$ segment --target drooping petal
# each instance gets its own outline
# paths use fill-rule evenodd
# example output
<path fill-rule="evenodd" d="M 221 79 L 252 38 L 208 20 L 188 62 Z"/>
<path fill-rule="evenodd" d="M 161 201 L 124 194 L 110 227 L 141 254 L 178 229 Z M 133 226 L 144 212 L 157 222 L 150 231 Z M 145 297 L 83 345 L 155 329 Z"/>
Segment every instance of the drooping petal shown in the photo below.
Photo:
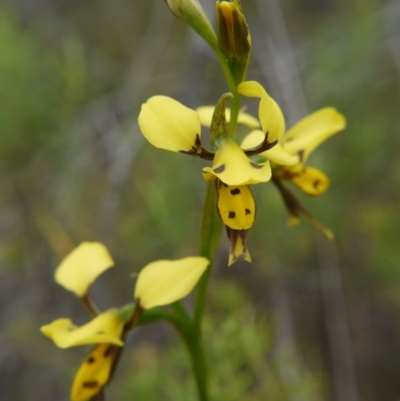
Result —
<path fill-rule="evenodd" d="M 206 269 L 209 264 L 209 260 L 203 257 L 188 257 L 177 260 L 160 260 L 149 264 L 140 271 L 137 281 L 134 295 L 135 299 L 138 299 L 141 307 L 145 309 L 149 309 L 158 306 L 167 305 L 183 298 L 190 293 Z"/>
<path fill-rule="evenodd" d="M 259 116 L 263 132 L 268 134 L 268 139 L 270 143 L 280 139 L 283 135 L 285 130 L 285 121 L 281 110 L 275 100 L 270 97 L 262 86 L 257 81 L 247 81 L 241 83 L 238 87 L 238 91 L 243 95 L 250 97 L 256 97 L 260 98 L 259 111 Z"/>
<path fill-rule="evenodd" d="M 142 106 L 138 121 L 141 131 L 147 140 L 155 147 L 175 152 L 189 152 L 194 150 L 200 146 L 200 141 L 201 129 L 199 117 L 197 112 L 185 106 L 172 98 L 164 96 L 153 96 Z"/>
<path fill-rule="evenodd" d="M 41 327 L 41 331 L 45 336 L 49 338 L 60 348 L 67 348 L 87 344 L 106 343 L 121 346 L 125 343 L 120 339 L 124 324 L 124 321 L 118 309 L 111 309 L 94 318 L 91 322 L 79 327 L 75 326 L 70 319 L 66 318 L 58 319 L 47 325 Z"/>
<path fill-rule="evenodd" d="M 328 239 L 332 240 L 334 236 L 333 232 L 326 227 L 315 218 L 298 200 L 289 189 L 284 186 L 278 178 L 273 178 L 272 182 L 274 183 L 281 194 L 287 208 L 288 214 L 288 225 L 291 226 L 297 225 L 300 221 L 300 216 L 302 215 L 307 218 L 310 222 L 324 234 Z"/>
<path fill-rule="evenodd" d="M 329 186 L 329 179 L 324 173 L 317 169 L 309 167 L 303 168 L 300 172 L 296 172 L 292 173 L 288 168 L 284 168 L 276 171 L 274 174 L 277 178 L 285 179 L 290 181 L 308 195 L 312 196 L 316 196 L 320 195 L 326 191 Z"/>
<path fill-rule="evenodd" d="M 64 258 L 60 265 L 57 268 L 55 274 L 55 281 L 66 289 L 73 292 L 80 297 L 86 294 L 90 286 L 101 273 L 114 266 L 114 262 L 106 247 L 102 243 L 96 242 L 83 242 Z"/>
<path fill-rule="evenodd" d="M 217 209 L 220 217 L 224 224 L 232 229 L 241 230 L 249 229 L 253 225 L 256 212 L 256 207 L 253 195 L 249 187 L 247 186 L 227 186 L 226 184 L 220 183 L 218 190 L 218 194 Z"/>
<path fill-rule="evenodd" d="M 286 150 L 293 154 L 302 153 L 302 163 L 305 163 L 308 157 L 314 149 L 331 136 L 337 133 L 345 128 L 346 124 L 345 117 L 334 109 L 335 108 L 327 107 L 314 112 L 302 119 L 287 132 L 283 139 L 284 146 Z"/>
<path fill-rule="evenodd" d="M 206 127 L 210 127 L 212 118 L 214 111 L 215 106 L 203 106 L 196 109 L 196 110 L 199 115 L 200 121 L 202 125 Z M 238 115 L 238 123 L 242 124 L 252 129 L 256 129 L 259 128 L 260 124 L 258 120 L 250 114 L 240 111 Z M 226 121 L 229 122 L 230 120 L 230 109 L 226 107 Z"/>
<path fill-rule="evenodd" d="M 286 165 L 290 166 L 295 164 L 299 162 L 299 157 L 290 153 L 283 148 L 279 141 L 275 146 L 268 150 L 259 154 L 261 156 L 267 159 L 276 164 L 281 165 Z M 244 150 L 253 148 L 260 144 L 264 140 L 265 134 L 260 130 L 254 130 L 245 137 L 242 142 L 241 146 Z"/>
<path fill-rule="evenodd" d="M 248 230 L 236 230 L 226 227 L 228 238 L 230 242 L 230 252 L 229 257 L 228 266 L 232 265 L 239 257 L 241 257 L 248 262 L 251 263 L 251 257 L 247 249 L 246 244 L 247 234 Z"/>
<path fill-rule="evenodd" d="M 115 364 L 121 351 L 121 347 L 110 344 L 100 344 L 95 346 L 87 356 L 80 367 L 74 379 L 71 392 L 71 401 L 85 401 L 90 399 L 101 391 L 101 390 L 108 382 L 111 376 Z"/>
<path fill-rule="evenodd" d="M 269 181 L 271 177 L 271 169 L 268 161 L 262 164 L 258 164 L 253 162 L 248 158 L 240 147 L 235 141 L 228 137 L 221 141 L 216 152 L 212 168 L 209 167 L 203 168 L 203 171 L 213 174 L 224 183 L 231 186 L 236 186 L 261 183 Z"/>

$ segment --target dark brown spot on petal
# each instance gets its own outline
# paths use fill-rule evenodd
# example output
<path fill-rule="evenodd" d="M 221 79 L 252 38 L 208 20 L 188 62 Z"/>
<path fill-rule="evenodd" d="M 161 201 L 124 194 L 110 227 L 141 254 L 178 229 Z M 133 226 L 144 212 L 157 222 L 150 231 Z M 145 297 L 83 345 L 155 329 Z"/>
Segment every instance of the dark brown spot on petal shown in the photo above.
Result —
<path fill-rule="evenodd" d="M 237 195 L 241 193 L 241 190 L 238 188 L 233 188 L 235 189 L 231 189 L 230 191 L 232 195 Z"/>
<path fill-rule="evenodd" d="M 304 158 L 304 150 L 300 150 L 298 153 L 300 163 L 301 162 L 302 162 Z"/>
<path fill-rule="evenodd" d="M 213 160 L 215 155 L 202 147 L 201 144 L 200 136 L 201 135 L 197 134 L 193 145 L 189 150 L 180 150 L 179 153 L 187 154 L 192 156 L 199 157 L 206 160 Z"/>
<path fill-rule="evenodd" d="M 104 331 L 101 330 L 96 333 L 100 335 L 105 334 Z"/>
<path fill-rule="evenodd" d="M 228 218 L 231 219 L 235 218 L 236 217 L 236 213 L 233 211 L 229 211 L 229 213 Z"/>
<path fill-rule="evenodd" d="M 244 150 L 244 152 L 247 156 L 251 156 L 259 154 L 265 151 L 274 147 L 278 142 L 277 140 L 271 143 L 268 140 L 269 133 L 267 132 L 266 131 L 265 136 L 265 137 L 262 143 L 259 145 L 253 148 Z"/>
<path fill-rule="evenodd" d="M 245 210 L 245 214 L 247 215 L 251 214 L 251 210 L 247 208 Z"/>
<path fill-rule="evenodd" d="M 110 345 L 105 351 L 103 355 L 105 358 L 109 356 L 113 353 L 114 349 L 114 346 L 112 345 Z"/>
<path fill-rule="evenodd" d="M 250 162 L 250 164 L 253 168 L 258 169 L 264 168 L 263 167 L 263 165 L 255 164 L 257 163 Z"/>
<path fill-rule="evenodd" d="M 86 388 L 92 388 L 90 389 L 94 388 L 99 387 L 99 385 L 98 381 L 94 380 L 90 380 L 92 381 L 87 381 L 83 382 L 83 387 Z"/>
<path fill-rule="evenodd" d="M 196 134 L 195 142 L 195 146 L 198 148 L 202 147 L 201 146 L 200 134 L 199 136 L 199 134 Z"/>
<path fill-rule="evenodd" d="M 313 182 L 313 187 L 316 189 L 320 186 L 321 182 L 322 181 L 318 179 Z"/>
<path fill-rule="evenodd" d="M 91 356 L 87 359 L 87 363 L 90 364 L 94 363 L 95 362 L 95 358 Z"/>
<path fill-rule="evenodd" d="M 221 174 L 225 169 L 225 164 L 222 164 L 222 165 L 218 167 L 213 169 L 214 173 L 219 174 Z"/>

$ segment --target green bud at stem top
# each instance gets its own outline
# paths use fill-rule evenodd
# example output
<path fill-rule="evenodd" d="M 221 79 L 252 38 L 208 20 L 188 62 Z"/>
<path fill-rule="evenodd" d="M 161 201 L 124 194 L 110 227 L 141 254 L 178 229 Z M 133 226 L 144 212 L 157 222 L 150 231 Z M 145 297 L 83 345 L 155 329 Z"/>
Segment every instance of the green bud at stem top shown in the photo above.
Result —
<path fill-rule="evenodd" d="M 203 10 L 198 0 L 165 0 L 168 5 L 170 9 L 177 17 L 181 19 L 187 23 L 210 45 L 212 49 L 217 49 L 217 44 L 216 35 L 211 24 Z"/>
<path fill-rule="evenodd" d="M 218 30 L 218 46 L 223 55 L 230 61 L 236 62 L 240 64 L 246 64 L 251 50 L 251 40 L 247 24 L 245 20 L 239 0 L 234 0 L 233 2 L 227 1 L 217 1 L 216 6 Z"/>

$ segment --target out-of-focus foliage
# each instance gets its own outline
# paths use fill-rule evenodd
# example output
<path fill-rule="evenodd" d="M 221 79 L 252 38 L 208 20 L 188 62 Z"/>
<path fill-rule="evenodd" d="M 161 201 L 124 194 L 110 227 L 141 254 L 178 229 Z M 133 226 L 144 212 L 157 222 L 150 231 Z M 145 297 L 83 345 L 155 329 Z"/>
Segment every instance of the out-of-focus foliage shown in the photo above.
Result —
<path fill-rule="evenodd" d="M 206 323 L 204 332 L 206 353 L 210 364 L 210 390 L 212 399 L 229 401 L 242 400 L 248 401 L 271 400 L 281 401 L 291 399 L 315 401 L 324 399 L 324 381 L 310 353 L 301 360 L 295 359 L 288 349 L 277 351 L 273 346 L 274 329 L 268 321 L 268 315 L 263 318 L 258 317 L 253 307 L 241 289 L 231 283 L 222 282 L 213 287 L 210 301 L 214 307 Z M 109 390 L 116 393 L 116 397 L 121 401 L 134 399 L 138 394 L 150 401 L 162 399 L 195 401 L 197 397 L 194 384 L 190 379 L 190 368 L 184 345 L 174 342 L 165 350 L 150 345 L 124 356 L 125 376 L 118 378 Z"/>
<path fill-rule="evenodd" d="M 60 135 L 55 135 L 62 125 L 70 119 L 88 97 L 88 80 L 86 62 L 81 44 L 76 40 L 71 39 L 61 44 L 61 49 L 49 50 L 50 43 L 39 35 L 34 28 L 21 33 L 21 26 L 15 14 L 2 7 L 0 23 L 0 130 L 2 143 L 0 157 L 3 166 L 15 168 L 28 166 L 39 153 L 51 156 L 55 161 L 60 155 L 63 143 L 56 143 L 64 138 Z"/>

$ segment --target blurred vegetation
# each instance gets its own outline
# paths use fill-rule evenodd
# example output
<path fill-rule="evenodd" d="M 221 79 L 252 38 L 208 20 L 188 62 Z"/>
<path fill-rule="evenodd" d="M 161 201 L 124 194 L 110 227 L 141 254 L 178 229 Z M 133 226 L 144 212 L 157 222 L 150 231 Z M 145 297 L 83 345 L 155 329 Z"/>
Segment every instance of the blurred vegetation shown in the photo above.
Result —
<path fill-rule="evenodd" d="M 119 264 L 94 285 L 94 296 L 102 308 L 130 302 L 133 284 L 127 277 L 153 259 L 181 257 L 197 253 L 199 217 L 205 185 L 200 175 L 202 161 L 154 149 L 142 140 L 136 121 L 141 103 L 154 94 L 171 95 L 191 107 L 214 102 L 226 91 L 215 57 L 169 10 L 163 1 L 93 0 L 89 2 L 32 0 L 0 2 L 0 189 L 0 295 L 2 328 L 0 332 L 0 399 L 68 400 L 70 382 L 86 350 L 59 350 L 39 334 L 38 327 L 57 317 L 66 316 L 81 324 L 86 319 L 75 299 L 51 280 L 55 266 L 70 249 L 84 239 L 104 241 Z M 318 200 L 298 196 L 310 211 L 336 233 L 331 244 L 306 221 L 294 228 L 286 228 L 286 211 L 273 185 L 254 187 L 258 211 L 257 222 L 249 234 L 248 246 L 254 262 L 250 265 L 240 262 L 226 269 L 227 240 L 223 239 L 210 293 L 206 338 L 214 400 L 331 401 L 392 401 L 400 398 L 398 371 L 400 356 L 400 259 L 398 255 L 400 182 L 399 134 L 400 86 L 400 6 L 398 1 L 341 1 L 242 0 L 254 42 L 254 57 L 248 78 L 260 80 L 282 106 L 289 126 L 310 111 L 330 104 L 347 116 L 348 128 L 324 144 L 308 162 L 329 174 L 332 188 Z M 193 400 L 194 394 L 186 356 L 174 332 L 164 325 L 141 328 L 132 338 L 108 393 L 119 400 L 142 399 Z M 214 1 L 201 0 L 212 19 Z"/>

